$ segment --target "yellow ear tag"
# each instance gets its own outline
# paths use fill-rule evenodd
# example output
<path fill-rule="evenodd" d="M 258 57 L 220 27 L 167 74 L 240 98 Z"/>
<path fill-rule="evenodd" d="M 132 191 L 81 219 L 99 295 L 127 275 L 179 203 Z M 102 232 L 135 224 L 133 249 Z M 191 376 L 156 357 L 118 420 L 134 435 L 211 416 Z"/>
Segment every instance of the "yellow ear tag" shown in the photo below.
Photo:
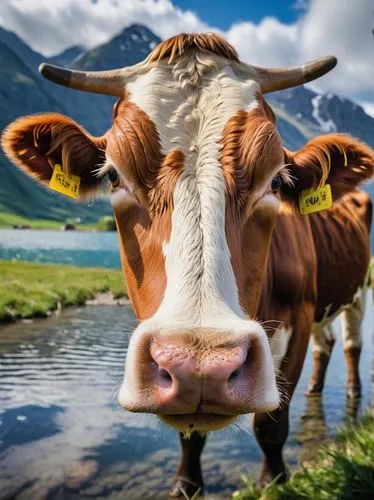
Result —
<path fill-rule="evenodd" d="M 78 198 L 81 179 L 79 176 L 74 175 L 68 176 L 64 173 L 60 164 L 56 164 L 54 167 L 53 174 L 50 180 L 49 185 L 50 188 L 65 195 L 75 199 Z"/>
<path fill-rule="evenodd" d="M 333 201 L 332 199 L 331 188 L 329 184 L 327 184 L 320 188 L 316 188 L 308 189 L 302 191 L 299 196 L 299 208 L 301 215 L 306 215 L 317 212 L 325 210 L 331 208 Z"/>

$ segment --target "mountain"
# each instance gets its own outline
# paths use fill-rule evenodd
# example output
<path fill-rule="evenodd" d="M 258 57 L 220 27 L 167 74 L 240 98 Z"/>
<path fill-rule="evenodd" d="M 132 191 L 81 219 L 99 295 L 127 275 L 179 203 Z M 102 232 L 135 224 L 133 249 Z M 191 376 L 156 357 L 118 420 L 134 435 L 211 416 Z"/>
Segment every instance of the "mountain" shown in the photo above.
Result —
<path fill-rule="evenodd" d="M 46 57 L 30 48 L 23 40 L 14 33 L 5 29 L 0 26 L 0 41 L 14 52 L 32 72 L 38 75 L 38 68 L 41 62 L 48 62 L 52 64 L 63 66 L 67 66 L 73 63 L 76 58 L 86 50 L 81 46 L 73 46 L 52 57 Z"/>
<path fill-rule="evenodd" d="M 80 55 L 84 53 L 85 48 L 81 46 L 73 46 L 69 48 L 56 55 L 49 58 L 45 58 L 41 56 L 44 62 L 48 62 L 55 65 L 71 67 L 74 63 L 75 59 L 77 59 Z"/>
<path fill-rule="evenodd" d="M 27 66 L 31 72 L 36 73 L 39 65 L 43 61 L 43 56 L 33 50 L 22 40 L 15 33 L 8 31 L 1 27 L 0 28 L 0 41 L 14 52 L 23 62 Z"/>
<path fill-rule="evenodd" d="M 332 93 L 318 94 L 302 86 L 270 94 L 270 101 L 297 119 L 298 123 L 302 124 L 307 127 L 314 134 L 333 132 L 346 132 L 356 137 L 360 138 L 368 144 L 374 147 L 374 119 L 365 113 L 364 108 L 348 99 L 336 95 Z"/>

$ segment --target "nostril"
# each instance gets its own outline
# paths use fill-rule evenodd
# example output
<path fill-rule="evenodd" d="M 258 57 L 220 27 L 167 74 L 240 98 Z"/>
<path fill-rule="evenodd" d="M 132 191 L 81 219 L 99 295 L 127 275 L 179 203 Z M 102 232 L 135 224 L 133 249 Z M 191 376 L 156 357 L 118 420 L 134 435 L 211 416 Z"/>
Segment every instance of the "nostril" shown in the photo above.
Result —
<path fill-rule="evenodd" d="M 228 380 L 230 382 L 234 380 L 238 377 L 240 373 L 240 369 L 239 368 L 235 370 L 234 370 L 229 377 Z"/>
<path fill-rule="evenodd" d="M 172 380 L 172 378 L 170 374 L 166 369 L 160 368 L 159 367 L 158 372 L 159 374 L 162 379 L 171 382 Z"/>

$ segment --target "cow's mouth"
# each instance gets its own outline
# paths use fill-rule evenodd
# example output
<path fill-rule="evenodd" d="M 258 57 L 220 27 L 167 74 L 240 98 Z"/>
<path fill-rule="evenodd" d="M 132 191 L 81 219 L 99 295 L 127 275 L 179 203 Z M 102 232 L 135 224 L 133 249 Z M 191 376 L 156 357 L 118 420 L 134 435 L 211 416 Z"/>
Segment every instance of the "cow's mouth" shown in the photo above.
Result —
<path fill-rule="evenodd" d="M 232 423 L 236 416 L 234 415 L 217 414 L 209 413 L 190 413 L 192 414 L 159 415 L 160 419 L 184 434 L 190 434 L 193 432 L 205 432 L 218 430 L 223 428 Z"/>

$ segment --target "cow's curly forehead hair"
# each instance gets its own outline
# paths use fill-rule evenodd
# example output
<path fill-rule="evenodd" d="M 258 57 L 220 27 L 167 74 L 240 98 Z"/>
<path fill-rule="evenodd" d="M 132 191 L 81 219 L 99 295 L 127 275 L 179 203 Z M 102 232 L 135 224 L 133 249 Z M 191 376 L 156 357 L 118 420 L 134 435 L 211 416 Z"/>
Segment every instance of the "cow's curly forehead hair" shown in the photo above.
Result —
<path fill-rule="evenodd" d="M 215 33 L 195 33 L 189 34 L 183 33 L 170 38 L 160 43 L 150 54 L 146 60 L 149 63 L 158 62 L 167 58 L 168 63 L 173 63 L 185 54 L 189 49 L 195 49 L 204 52 L 209 52 L 233 61 L 239 62 L 239 57 L 235 49 L 222 37 Z"/>

